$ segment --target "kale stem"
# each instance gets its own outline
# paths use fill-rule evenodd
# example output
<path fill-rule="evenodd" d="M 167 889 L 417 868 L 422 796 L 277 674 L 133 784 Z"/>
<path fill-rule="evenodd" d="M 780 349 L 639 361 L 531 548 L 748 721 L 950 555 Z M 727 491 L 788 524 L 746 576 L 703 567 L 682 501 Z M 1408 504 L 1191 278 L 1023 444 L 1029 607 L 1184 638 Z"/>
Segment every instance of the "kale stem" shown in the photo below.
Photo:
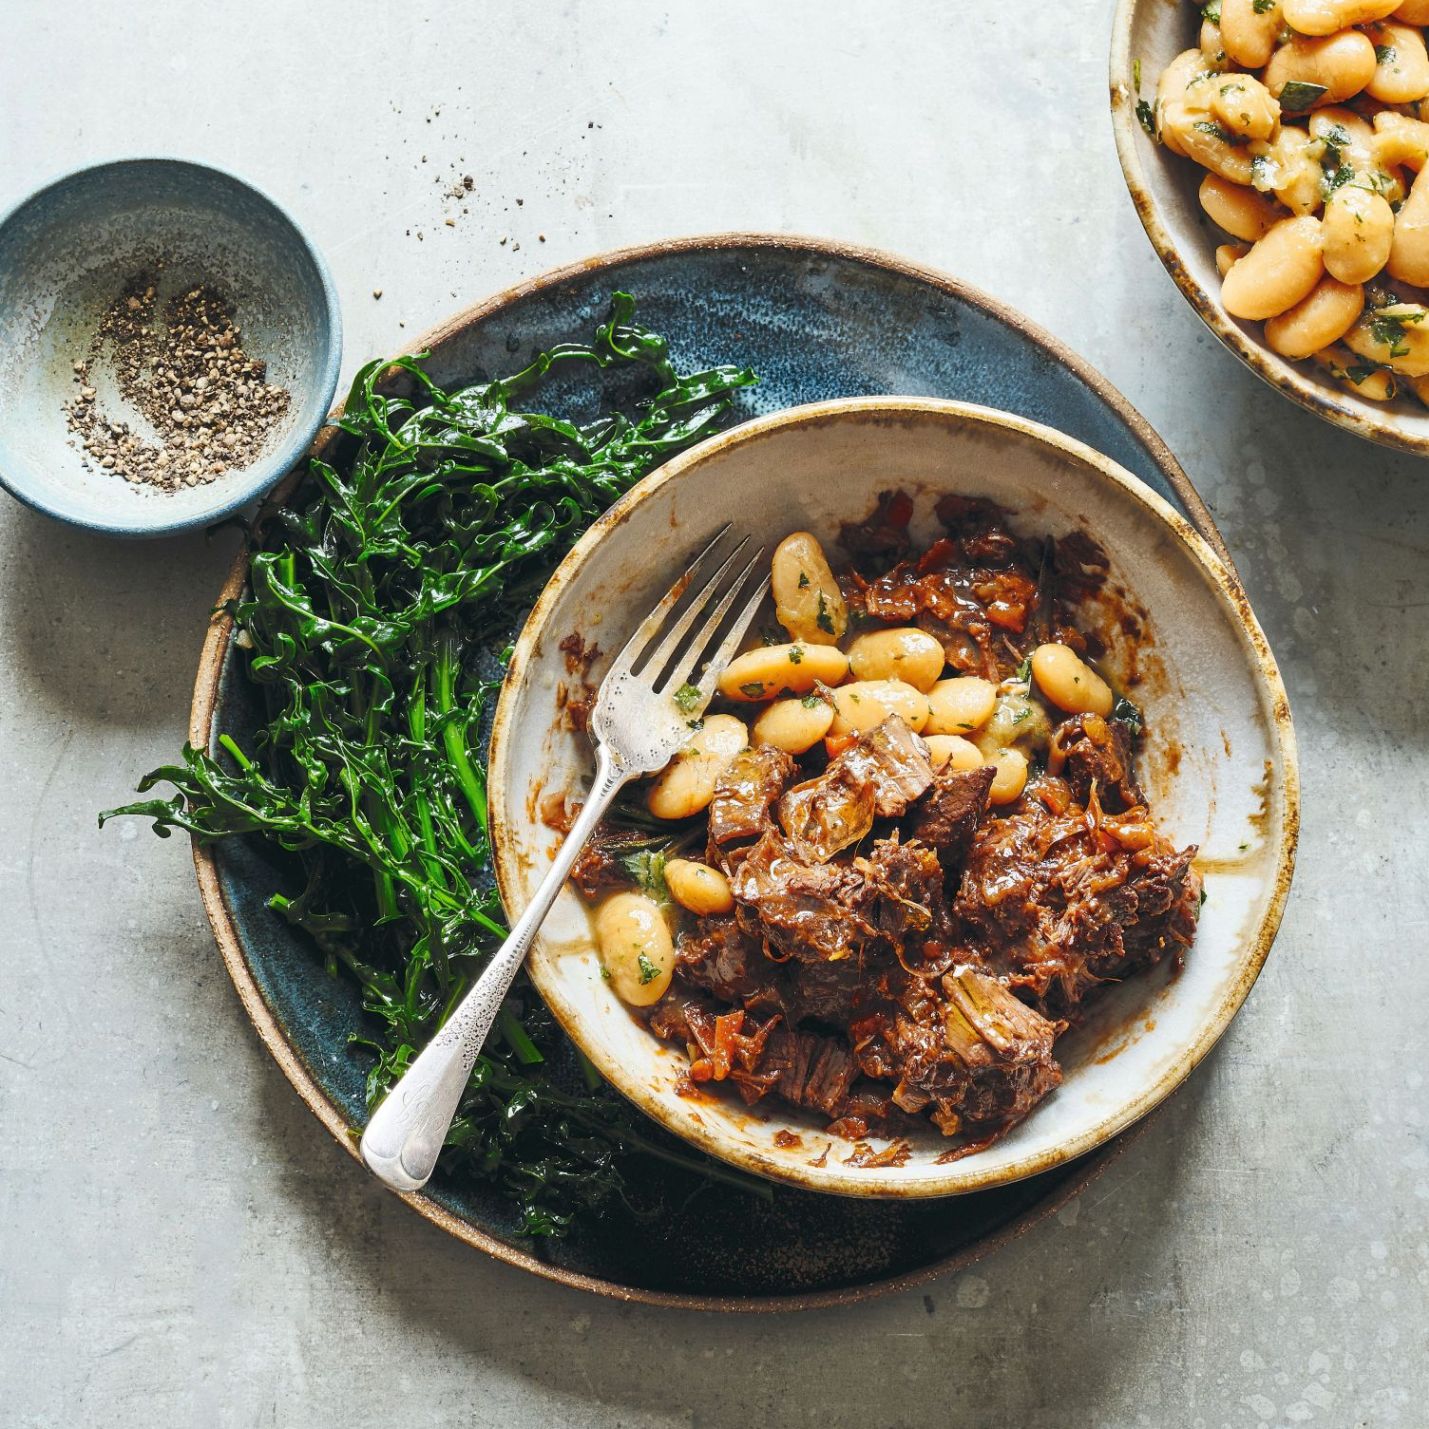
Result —
<path fill-rule="evenodd" d="M 518 1060 L 524 1065 L 536 1065 L 544 1062 L 545 1058 L 508 1007 L 503 1005 L 498 1017 L 498 1024 L 505 1039 Z"/>
<path fill-rule="evenodd" d="M 488 835 L 488 820 L 484 781 L 472 763 L 467 749 L 465 722 L 454 718 L 456 707 L 455 687 L 457 664 L 455 639 L 449 631 L 441 640 L 434 666 L 436 703 L 439 713 L 445 717 L 442 733 L 444 747 L 466 801 L 481 830 L 484 839 Z"/>
<path fill-rule="evenodd" d="M 225 733 L 219 736 L 218 743 L 223 748 L 245 773 L 250 772 L 254 767 L 252 762 L 244 753 L 231 736 Z"/>
<path fill-rule="evenodd" d="M 604 1084 L 601 1075 L 587 1056 L 577 1048 L 576 1053 L 583 1080 L 588 1090 L 593 1093 L 599 1091 Z"/>
<path fill-rule="evenodd" d="M 423 861 L 430 881 L 445 889 L 451 887 L 437 856 L 437 845 L 430 801 L 423 788 L 415 787 L 412 794 L 421 843 L 424 853 Z M 414 679 L 412 696 L 408 709 L 409 732 L 415 747 L 426 747 L 426 671 L 419 669 Z"/>

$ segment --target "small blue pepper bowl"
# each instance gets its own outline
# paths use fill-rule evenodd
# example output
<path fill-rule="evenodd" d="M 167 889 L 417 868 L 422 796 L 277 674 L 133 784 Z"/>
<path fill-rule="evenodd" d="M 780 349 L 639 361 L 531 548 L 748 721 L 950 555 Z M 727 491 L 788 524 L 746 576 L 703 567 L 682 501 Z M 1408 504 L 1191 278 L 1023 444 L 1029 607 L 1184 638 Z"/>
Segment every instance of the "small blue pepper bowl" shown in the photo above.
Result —
<path fill-rule="evenodd" d="M 325 263 L 291 217 L 263 193 L 224 171 L 172 158 L 122 160 L 74 172 L 38 190 L 0 219 L 0 485 L 33 508 L 81 527 L 118 536 L 158 536 L 210 524 L 251 502 L 279 480 L 306 452 L 330 409 L 340 371 L 341 327 L 337 298 Z M 231 300 L 245 353 L 267 363 L 267 381 L 288 389 L 291 399 L 254 460 L 197 485 L 169 491 L 129 481 L 89 459 L 67 422 L 66 405 L 76 394 L 75 362 L 86 358 L 102 316 L 135 275 L 160 263 L 164 289 L 208 281 Z M 105 406 L 113 417 L 132 421 L 134 415 L 116 397 Z"/>

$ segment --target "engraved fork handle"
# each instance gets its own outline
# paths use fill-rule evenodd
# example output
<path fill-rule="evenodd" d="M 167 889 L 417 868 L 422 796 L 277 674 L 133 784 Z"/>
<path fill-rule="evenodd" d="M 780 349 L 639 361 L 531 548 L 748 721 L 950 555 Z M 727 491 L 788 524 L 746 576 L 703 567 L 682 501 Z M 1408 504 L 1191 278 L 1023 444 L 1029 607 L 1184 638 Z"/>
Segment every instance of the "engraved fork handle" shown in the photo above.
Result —
<path fill-rule="evenodd" d="M 373 1114 L 359 1143 L 364 1162 L 381 1181 L 398 1192 L 422 1189 L 432 1173 L 476 1059 L 498 1015 L 505 996 L 538 931 L 561 890 L 574 863 L 615 796 L 633 775 L 617 764 L 604 744 L 596 745 L 596 776 L 584 805 L 531 900 L 502 945 L 431 1043 L 423 1050 Z"/>

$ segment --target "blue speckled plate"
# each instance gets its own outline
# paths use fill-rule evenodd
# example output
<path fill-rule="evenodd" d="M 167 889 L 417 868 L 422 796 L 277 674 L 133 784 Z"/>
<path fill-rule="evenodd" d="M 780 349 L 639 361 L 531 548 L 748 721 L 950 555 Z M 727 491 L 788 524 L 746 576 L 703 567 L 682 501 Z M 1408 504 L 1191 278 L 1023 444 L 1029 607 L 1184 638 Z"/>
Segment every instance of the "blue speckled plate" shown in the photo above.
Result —
<path fill-rule="evenodd" d="M 748 415 L 833 397 L 862 394 L 931 395 L 966 399 L 1042 421 L 1106 453 L 1178 506 L 1217 549 L 1225 549 L 1200 499 L 1159 438 L 1101 377 L 1023 318 L 947 277 L 871 251 L 788 237 L 729 235 L 619 252 L 541 277 L 490 300 L 435 330 L 425 343 L 435 378 L 448 385 L 508 370 L 534 349 L 588 335 L 605 313 L 613 288 L 636 295 L 639 320 L 668 336 L 677 365 L 748 362 L 762 381 L 741 403 Z M 999 1189 L 942 1201 L 853 1200 L 780 1188 L 772 1208 L 715 1185 L 690 1198 L 688 1184 L 671 1188 L 670 1211 L 653 1224 L 614 1211 L 559 1242 L 518 1241 L 508 1204 L 485 1187 L 434 1180 L 426 1193 L 405 1197 L 415 1209 L 463 1240 L 535 1273 L 621 1298 L 716 1309 L 784 1309 L 850 1301 L 952 1269 L 1004 1242 L 1082 1189 L 1125 1141 L 1045 1175 Z M 330 978 L 307 943 L 264 906 L 287 873 L 258 843 L 232 841 L 195 854 L 203 897 L 229 970 L 261 1037 L 310 1107 L 350 1151 L 364 1116 L 362 1059 L 348 1051 L 347 1037 L 363 1020 L 354 988 Z M 245 736 L 260 712 L 231 650 L 227 621 L 212 627 L 197 684 L 190 738 L 207 747 L 222 730 Z M 599 388 L 591 375 L 573 375 L 557 400 L 593 408 Z M 236 593 L 245 576 L 240 562 L 221 599 Z"/>

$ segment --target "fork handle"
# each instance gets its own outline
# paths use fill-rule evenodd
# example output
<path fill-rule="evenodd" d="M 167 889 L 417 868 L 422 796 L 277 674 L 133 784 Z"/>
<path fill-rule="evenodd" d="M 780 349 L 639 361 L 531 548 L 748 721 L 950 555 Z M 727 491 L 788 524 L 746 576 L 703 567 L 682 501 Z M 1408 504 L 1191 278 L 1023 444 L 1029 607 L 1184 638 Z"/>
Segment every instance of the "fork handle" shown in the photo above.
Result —
<path fill-rule="evenodd" d="M 596 776 L 584 805 L 531 900 L 502 945 L 430 1044 L 422 1051 L 372 1115 L 359 1145 L 364 1162 L 382 1182 L 400 1192 L 420 1190 L 430 1178 L 476 1059 L 498 1015 L 507 991 L 577 858 L 617 793 L 631 777 L 630 771 L 617 765 L 603 744 L 596 745 Z"/>

